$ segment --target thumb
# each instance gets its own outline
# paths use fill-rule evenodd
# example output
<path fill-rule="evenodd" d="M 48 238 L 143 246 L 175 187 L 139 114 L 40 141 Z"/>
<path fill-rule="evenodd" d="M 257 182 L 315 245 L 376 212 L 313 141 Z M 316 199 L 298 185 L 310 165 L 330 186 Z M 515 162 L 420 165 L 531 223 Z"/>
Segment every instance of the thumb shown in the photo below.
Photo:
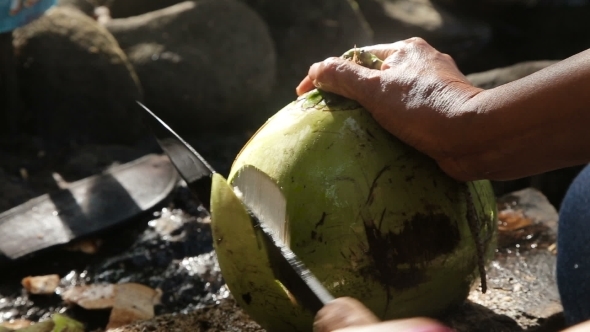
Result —
<path fill-rule="evenodd" d="M 308 75 L 315 87 L 330 92 L 355 100 L 364 105 L 371 101 L 374 96 L 374 92 L 379 88 L 381 71 L 367 68 L 357 64 L 351 61 L 339 58 L 329 58 L 321 62 L 313 64 L 310 68 Z"/>

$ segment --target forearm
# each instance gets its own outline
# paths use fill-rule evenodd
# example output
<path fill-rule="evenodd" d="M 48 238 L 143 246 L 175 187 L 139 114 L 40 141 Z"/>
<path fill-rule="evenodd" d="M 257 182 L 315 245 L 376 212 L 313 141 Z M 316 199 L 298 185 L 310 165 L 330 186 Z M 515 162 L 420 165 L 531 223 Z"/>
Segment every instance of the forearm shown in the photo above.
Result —
<path fill-rule="evenodd" d="M 455 151 L 443 163 L 453 163 L 467 175 L 467 180 L 484 178 L 498 180 L 505 180 L 527 176 L 559 168 L 590 162 L 590 49 L 519 80 L 493 89 L 482 91 L 463 105 L 461 120 L 464 130 L 453 135 L 453 147 L 448 151 Z"/>

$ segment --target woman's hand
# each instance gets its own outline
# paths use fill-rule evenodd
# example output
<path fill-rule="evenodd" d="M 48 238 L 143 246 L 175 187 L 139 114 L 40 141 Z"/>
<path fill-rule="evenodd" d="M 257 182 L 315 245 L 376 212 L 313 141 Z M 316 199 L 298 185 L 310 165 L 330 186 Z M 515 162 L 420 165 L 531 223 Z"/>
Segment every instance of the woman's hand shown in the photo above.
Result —
<path fill-rule="evenodd" d="M 457 169 L 457 165 L 449 159 L 456 154 L 457 142 L 462 139 L 467 116 L 462 106 L 482 90 L 471 85 L 458 69 L 450 56 L 439 52 L 421 38 L 412 38 L 407 40 L 385 45 L 366 47 L 361 49 L 372 53 L 384 61 L 381 70 L 372 70 L 340 58 L 330 58 L 311 67 L 308 75 L 295 90 L 300 95 L 316 87 L 356 100 L 368 110 L 381 126 L 402 140 L 434 158 L 447 173 L 461 180 L 469 177 L 463 170 Z"/>
<path fill-rule="evenodd" d="M 416 318 L 379 322 L 376 316 L 358 301 L 352 298 L 346 297 L 336 299 L 325 306 L 317 313 L 314 324 L 313 332 L 418 332 L 451 332 L 452 330 L 436 321 L 426 318 Z"/>
<path fill-rule="evenodd" d="M 316 315 L 313 328 L 313 332 L 452 332 L 454 330 L 436 321 L 429 318 L 412 318 L 379 322 L 376 316 L 372 313 L 361 303 L 353 298 L 346 297 L 342 297 L 334 300 L 323 307 Z M 590 331 L 590 321 L 571 327 L 562 332 L 577 332 Z"/>
<path fill-rule="evenodd" d="M 590 162 L 590 61 L 590 49 L 522 78 L 489 90 L 482 90 L 471 85 L 461 73 L 448 55 L 440 53 L 419 37 L 399 42 L 363 48 L 384 60 L 381 70 L 372 70 L 338 58 L 331 58 L 311 66 L 308 75 L 297 88 L 297 93 L 301 94 L 316 87 L 356 100 L 368 110 L 381 126 L 402 140 L 433 158 L 447 174 L 459 180 L 489 179 L 494 180 L 508 180 Z"/>

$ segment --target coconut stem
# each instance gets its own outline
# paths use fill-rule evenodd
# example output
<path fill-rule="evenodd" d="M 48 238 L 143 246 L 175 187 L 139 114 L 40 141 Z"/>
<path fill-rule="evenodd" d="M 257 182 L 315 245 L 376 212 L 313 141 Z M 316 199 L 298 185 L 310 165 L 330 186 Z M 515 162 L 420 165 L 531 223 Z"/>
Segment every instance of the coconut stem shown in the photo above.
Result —
<path fill-rule="evenodd" d="M 373 69 L 380 70 L 383 63 L 383 61 L 373 54 L 367 51 L 362 50 L 356 47 L 344 53 L 341 58 L 353 61 L 358 64 L 368 68 Z"/>
<path fill-rule="evenodd" d="M 352 61 L 367 68 L 380 70 L 383 63 L 383 61 L 373 54 L 356 47 L 342 54 L 341 58 Z M 338 106 L 342 109 L 352 109 L 360 107 L 357 102 L 348 99 L 339 95 L 324 91 L 318 88 L 317 92 L 313 92 L 305 98 L 312 101 L 318 93 L 328 106 Z"/>

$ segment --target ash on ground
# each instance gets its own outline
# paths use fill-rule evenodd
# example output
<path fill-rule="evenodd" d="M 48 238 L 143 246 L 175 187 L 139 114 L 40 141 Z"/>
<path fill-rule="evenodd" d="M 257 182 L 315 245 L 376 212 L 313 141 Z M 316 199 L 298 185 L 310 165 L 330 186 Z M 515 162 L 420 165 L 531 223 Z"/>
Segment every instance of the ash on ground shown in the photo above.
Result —
<path fill-rule="evenodd" d="M 108 317 L 108 310 L 89 311 L 65 304 L 58 294 L 69 287 L 77 285 L 134 282 L 162 291 L 161 303 L 155 307 L 156 316 L 167 313 L 185 313 L 210 305 L 218 304 L 229 296 L 229 292 L 225 286 L 213 248 L 208 214 L 193 200 L 185 187 L 178 187 L 173 199 L 156 211 L 101 238 L 102 245 L 97 253 L 90 255 L 78 252 L 71 252 L 61 248 L 51 250 L 12 265 L 4 266 L 0 283 L 0 322 L 15 319 L 42 320 L 57 312 L 65 313 L 86 323 L 88 328 L 104 328 Z M 41 275 L 58 273 L 62 279 L 55 295 L 32 295 L 25 292 L 19 281 L 28 275 Z"/>

